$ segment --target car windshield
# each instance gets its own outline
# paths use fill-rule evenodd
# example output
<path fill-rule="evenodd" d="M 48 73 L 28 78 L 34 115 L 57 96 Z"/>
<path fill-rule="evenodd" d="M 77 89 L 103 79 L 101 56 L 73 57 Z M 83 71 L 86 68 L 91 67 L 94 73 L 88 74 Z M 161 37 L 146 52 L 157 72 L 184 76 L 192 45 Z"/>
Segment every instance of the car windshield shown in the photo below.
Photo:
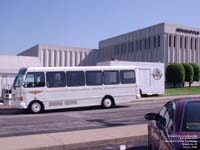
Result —
<path fill-rule="evenodd" d="M 26 69 L 24 68 L 22 69 L 20 69 L 20 70 L 14 81 L 14 85 L 12 86 L 17 87 L 21 87 L 22 85 L 23 79 L 24 73 L 25 75 Z"/>
<path fill-rule="evenodd" d="M 190 102 L 186 104 L 184 113 L 183 118 L 184 116 L 183 121 L 183 128 L 181 128 L 185 131 L 200 131 L 200 101 L 198 102 Z"/>

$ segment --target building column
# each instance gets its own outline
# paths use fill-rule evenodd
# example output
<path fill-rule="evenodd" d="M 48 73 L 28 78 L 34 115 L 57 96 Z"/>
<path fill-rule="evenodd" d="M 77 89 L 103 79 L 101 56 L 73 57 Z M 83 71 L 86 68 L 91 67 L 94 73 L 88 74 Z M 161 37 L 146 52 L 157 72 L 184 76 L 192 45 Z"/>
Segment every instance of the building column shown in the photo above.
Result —
<path fill-rule="evenodd" d="M 80 52 L 80 64 L 82 64 L 83 60 L 83 52 Z"/>
<path fill-rule="evenodd" d="M 40 62 L 41 66 L 44 66 L 44 59 L 43 61 L 44 55 L 43 57 L 44 53 L 44 50 L 41 50 L 40 53 Z"/>
<path fill-rule="evenodd" d="M 51 54 L 52 52 L 50 48 L 48 51 L 49 54 L 48 57 L 49 62 L 48 60 L 48 67 L 51 67 Z"/>
<path fill-rule="evenodd" d="M 49 50 L 47 49 L 46 48 L 44 57 L 45 59 L 45 67 L 48 67 L 49 57 Z"/>
<path fill-rule="evenodd" d="M 180 44 L 180 36 L 177 35 L 176 38 L 176 48 L 175 46 L 176 52 L 176 62 L 180 63 L 181 61 L 181 57 Z"/>
<path fill-rule="evenodd" d="M 195 48 L 195 38 L 193 38 L 192 45 L 192 63 L 195 63 L 195 55 L 196 51 Z"/>
<path fill-rule="evenodd" d="M 65 49 L 64 54 L 64 66 L 67 66 L 67 51 Z"/>
<path fill-rule="evenodd" d="M 70 51 L 67 50 L 66 53 L 67 56 L 65 57 L 67 58 L 66 60 L 67 64 L 66 62 L 67 66 L 70 66 Z"/>
<path fill-rule="evenodd" d="M 50 67 L 54 67 L 54 51 L 52 49 L 50 53 L 51 55 L 50 56 L 51 60 L 50 63 L 51 61 Z"/>
<path fill-rule="evenodd" d="M 200 39 L 198 37 L 197 40 L 197 48 L 196 52 L 197 50 L 196 57 L 196 63 L 200 65 Z"/>
<path fill-rule="evenodd" d="M 80 53 L 81 52 L 77 51 L 77 66 L 81 65 L 80 64 Z"/>
<path fill-rule="evenodd" d="M 61 54 L 61 66 L 64 67 L 65 65 L 65 53 L 62 49 Z"/>

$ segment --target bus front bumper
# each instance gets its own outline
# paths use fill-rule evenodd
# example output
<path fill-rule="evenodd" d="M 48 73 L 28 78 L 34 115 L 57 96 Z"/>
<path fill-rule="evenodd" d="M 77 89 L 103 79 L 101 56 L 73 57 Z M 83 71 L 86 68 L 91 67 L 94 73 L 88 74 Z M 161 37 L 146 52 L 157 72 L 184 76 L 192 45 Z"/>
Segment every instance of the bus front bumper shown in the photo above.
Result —
<path fill-rule="evenodd" d="M 8 105 L 16 108 L 23 109 L 27 109 L 27 107 L 25 103 L 25 102 L 22 101 L 22 102 L 18 100 L 8 100 L 10 101 Z"/>

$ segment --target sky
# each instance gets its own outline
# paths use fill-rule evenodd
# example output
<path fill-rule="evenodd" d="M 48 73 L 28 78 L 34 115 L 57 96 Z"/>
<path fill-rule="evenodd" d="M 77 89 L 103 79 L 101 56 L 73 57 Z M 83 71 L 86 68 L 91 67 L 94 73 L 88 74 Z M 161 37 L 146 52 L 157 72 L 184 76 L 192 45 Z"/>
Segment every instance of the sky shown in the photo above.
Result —
<path fill-rule="evenodd" d="M 0 55 L 15 55 L 22 51 L 32 47 L 37 44 L 44 44 L 66 46 L 88 48 L 98 48 L 99 41 L 118 35 L 133 31 L 156 24 L 164 22 L 196 27 L 200 27 L 200 0 L 0 0 Z"/>

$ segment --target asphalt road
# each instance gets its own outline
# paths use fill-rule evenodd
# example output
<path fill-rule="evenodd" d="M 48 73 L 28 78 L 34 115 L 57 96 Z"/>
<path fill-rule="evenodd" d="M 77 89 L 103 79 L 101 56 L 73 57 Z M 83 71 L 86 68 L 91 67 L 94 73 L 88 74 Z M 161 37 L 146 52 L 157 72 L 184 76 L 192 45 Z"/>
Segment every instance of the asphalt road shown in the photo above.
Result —
<path fill-rule="evenodd" d="M 0 105 L 0 137 L 4 137 L 24 135 L 34 134 L 49 133 L 56 132 L 71 131 L 89 129 L 103 128 L 128 125 L 148 123 L 144 118 L 145 113 L 152 112 L 157 112 L 160 108 L 166 101 L 159 101 L 161 102 L 155 101 L 157 102 L 139 103 L 131 103 L 124 106 L 119 106 L 115 108 L 109 109 L 103 109 L 100 107 L 91 107 L 81 108 L 67 109 L 46 111 L 45 113 L 41 114 L 30 114 L 25 111 L 11 108 L 7 108 Z"/>

